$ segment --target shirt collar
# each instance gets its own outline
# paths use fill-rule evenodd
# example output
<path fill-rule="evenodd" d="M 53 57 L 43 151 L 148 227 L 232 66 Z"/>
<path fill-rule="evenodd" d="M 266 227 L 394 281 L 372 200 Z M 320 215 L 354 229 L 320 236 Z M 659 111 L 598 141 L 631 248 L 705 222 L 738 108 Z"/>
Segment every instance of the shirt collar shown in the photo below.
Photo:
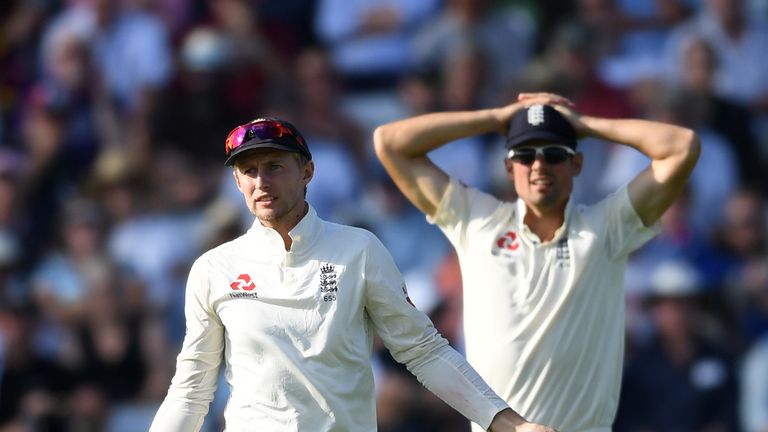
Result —
<path fill-rule="evenodd" d="M 321 221 L 312 205 L 308 203 L 308 211 L 295 227 L 288 233 L 292 240 L 290 253 L 300 253 L 307 250 L 319 236 L 322 226 Z M 258 218 L 256 218 L 247 233 L 250 237 L 254 238 L 259 242 L 265 244 L 269 252 L 280 253 L 285 253 L 283 239 L 277 231 L 271 228 L 263 226 L 260 222 Z"/>
<path fill-rule="evenodd" d="M 527 212 L 527 207 L 525 202 L 520 198 L 518 198 L 515 203 L 516 209 L 516 221 L 520 231 L 522 233 L 530 238 L 535 238 L 536 240 L 540 240 L 525 224 L 524 219 Z M 565 208 L 565 215 L 563 223 L 556 231 L 552 239 L 549 243 L 553 243 L 558 241 L 569 226 L 569 222 L 571 218 L 572 208 L 572 198 L 570 195 Z"/>

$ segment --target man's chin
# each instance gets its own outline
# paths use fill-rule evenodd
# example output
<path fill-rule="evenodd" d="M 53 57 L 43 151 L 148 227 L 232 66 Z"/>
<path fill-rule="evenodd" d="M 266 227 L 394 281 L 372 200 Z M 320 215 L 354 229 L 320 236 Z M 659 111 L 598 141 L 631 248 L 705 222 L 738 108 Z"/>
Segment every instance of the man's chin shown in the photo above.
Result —
<path fill-rule="evenodd" d="M 560 201 L 557 197 L 549 195 L 543 195 L 535 194 L 531 197 L 530 204 L 542 209 L 547 209 L 557 207 Z"/>
<path fill-rule="evenodd" d="M 276 219 L 277 217 L 276 213 L 270 209 L 262 209 L 258 208 L 256 209 L 252 209 L 252 213 L 260 220 L 265 221 L 271 221 Z"/>

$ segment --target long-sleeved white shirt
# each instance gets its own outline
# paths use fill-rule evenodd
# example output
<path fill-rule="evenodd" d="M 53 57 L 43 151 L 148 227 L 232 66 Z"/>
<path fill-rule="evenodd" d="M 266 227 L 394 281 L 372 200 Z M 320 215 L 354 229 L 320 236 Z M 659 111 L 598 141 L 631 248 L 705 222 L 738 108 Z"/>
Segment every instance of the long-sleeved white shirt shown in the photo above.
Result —
<path fill-rule="evenodd" d="M 290 252 L 285 250 L 281 235 L 256 221 L 247 233 L 202 255 L 192 267 L 188 281 L 185 304 L 187 331 L 170 389 L 154 420 L 150 432 L 198 431 L 208 410 L 222 362 L 226 365 L 226 380 L 232 392 L 224 413 L 227 431 L 372 431 L 376 429 L 375 394 L 370 364 L 374 328 L 396 360 L 403 363 L 427 387 L 468 418 L 487 430 L 495 414 L 507 406 L 455 350 L 442 338 L 425 315 L 409 303 L 403 279 L 386 249 L 371 232 L 322 221 L 311 206 L 308 213 L 289 234 L 293 240 Z"/>

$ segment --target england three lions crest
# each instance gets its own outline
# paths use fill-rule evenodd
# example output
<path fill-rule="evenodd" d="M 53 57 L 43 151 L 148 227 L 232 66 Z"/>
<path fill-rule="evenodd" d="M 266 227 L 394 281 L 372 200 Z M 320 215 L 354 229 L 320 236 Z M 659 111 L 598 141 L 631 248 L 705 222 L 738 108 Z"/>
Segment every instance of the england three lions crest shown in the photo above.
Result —
<path fill-rule="evenodd" d="M 325 264 L 320 267 L 320 275 L 319 290 L 325 302 L 332 301 L 336 301 L 336 297 L 338 289 L 337 282 L 338 276 L 336 270 L 335 265 L 328 263 Z"/>

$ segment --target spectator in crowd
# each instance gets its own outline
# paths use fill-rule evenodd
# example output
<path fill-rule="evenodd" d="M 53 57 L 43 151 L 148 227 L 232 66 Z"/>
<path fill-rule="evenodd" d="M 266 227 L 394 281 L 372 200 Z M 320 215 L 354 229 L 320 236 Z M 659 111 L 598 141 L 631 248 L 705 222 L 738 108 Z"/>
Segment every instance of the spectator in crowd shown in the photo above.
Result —
<path fill-rule="evenodd" d="M 735 302 L 742 324 L 742 335 L 747 343 L 751 343 L 761 336 L 768 333 L 768 248 L 766 212 L 766 203 L 764 198 L 754 190 L 742 189 L 731 194 L 724 203 L 724 217 L 721 224 L 714 228 L 718 244 L 731 264 L 730 271 L 725 282 L 730 296 Z"/>
<path fill-rule="evenodd" d="M 35 270 L 31 279 L 35 303 L 46 319 L 53 327 L 45 337 L 55 338 L 57 334 L 65 334 L 84 319 L 87 300 L 92 294 L 91 289 L 111 264 L 103 258 L 103 220 L 95 203 L 85 200 L 67 202 L 63 216 L 62 227 L 60 231 L 61 246 L 47 254 Z M 51 354 L 58 355 L 63 348 L 59 343 L 65 343 L 66 339 L 56 341 L 52 338 Z"/>
<path fill-rule="evenodd" d="M 197 163 L 207 162 L 217 155 L 209 142 L 218 140 L 228 132 L 226 121 L 235 118 L 245 119 L 243 114 L 237 112 L 235 103 L 229 97 L 227 84 L 232 77 L 232 70 L 234 66 L 234 47 L 225 34 L 215 28 L 199 27 L 189 32 L 183 40 L 177 58 L 178 62 L 177 79 L 159 93 L 158 102 L 149 117 L 151 137 L 157 146 L 173 148 L 183 152 Z"/>
<path fill-rule="evenodd" d="M 66 152 L 62 147 L 64 140 L 65 117 L 59 106 L 52 104 L 46 89 L 38 87 L 32 90 L 27 100 L 20 128 L 23 159 L 18 167 L 21 193 L 19 199 L 20 214 L 24 219 L 20 232 L 25 247 L 22 253 L 20 265 L 27 271 L 34 266 L 41 255 L 45 253 L 51 239 L 56 237 L 56 227 L 61 208 L 72 195 L 78 184 L 78 178 L 70 169 L 71 163 Z"/>
<path fill-rule="evenodd" d="M 56 414 L 66 414 L 58 411 L 73 385 L 72 377 L 68 370 L 60 366 L 57 362 L 38 353 L 34 345 L 34 333 L 36 329 L 36 318 L 26 310 L 3 308 L 0 312 L 0 331 L 2 335 L 0 342 L 0 351 L 2 358 L 0 365 L 0 425 L 11 430 L 17 429 L 22 431 L 39 429 L 58 428 L 63 427 L 63 420 Z"/>
<path fill-rule="evenodd" d="M 145 112 L 152 98 L 152 93 L 167 82 L 171 72 L 171 59 L 167 30 L 156 17 L 141 10 L 128 10 L 120 3 L 108 0 L 67 1 L 66 8 L 50 23 L 43 36 L 43 56 L 55 45 L 63 32 L 74 33 L 91 43 L 90 48 L 95 66 L 111 96 L 116 99 L 120 107 L 129 111 Z"/>
<path fill-rule="evenodd" d="M 738 429 L 737 414 L 738 381 L 732 357 L 717 341 L 708 340 L 699 333 L 700 307 L 703 281 L 695 269 L 685 261 L 673 260 L 660 263 L 651 276 L 647 302 L 653 322 L 654 336 L 630 356 L 624 375 L 620 404 L 615 427 L 615 431 L 653 431 L 657 432 L 688 431 L 733 431 Z"/>
<path fill-rule="evenodd" d="M 768 52 L 768 29 L 762 21 L 752 19 L 747 15 L 746 0 L 706 0 L 698 14 L 675 30 L 666 47 L 665 67 L 672 78 L 680 80 L 683 74 L 683 64 L 678 60 L 684 57 L 684 52 L 691 38 L 703 38 L 711 44 L 718 60 L 714 84 L 718 94 L 732 101 L 761 110 L 765 110 L 768 99 L 768 83 L 763 79 L 768 73 L 768 64 L 762 58 L 763 53 Z"/>
<path fill-rule="evenodd" d="M 457 52 L 474 46 L 485 74 L 481 81 L 475 84 L 480 86 L 476 94 L 478 106 L 496 105 L 502 102 L 498 89 L 503 88 L 524 69 L 533 52 L 533 43 L 536 30 L 532 18 L 525 11 L 518 9 L 505 10 L 488 0 L 449 0 L 440 14 L 427 21 L 418 32 L 414 41 L 414 52 L 418 68 L 422 71 L 449 72 L 450 69 L 444 67 Z"/>
<path fill-rule="evenodd" d="M 703 108 L 702 122 L 729 142 L 738 161 L 743 182 L 764 190 L 768 188 L 762 180 L 766 165 L 762 159 L 761 151 L 752 129 L 754 116 L 747 107 L 719 95 L 715 87 L 715 81 L 719 60 L 713 46 L 704 38 L 694 36 L 686 42 L 681 58 L 682 68 L 681 87 L 687 90 L 690 100 L 690 105 Z"/>
<path fill-rule="evenodd" d="M 152 165 L 142 172 L 150 186 L 145 206 L 113 227 L 107 240 L 107 250 L 118 265 L 142 283 L 145 288 L 145 306 L 149 314 L 157 314 L 165 319 L 171 340 L 178 342 L 184 334 L 182 310 L 183 304 L 184 268 L 190 265 L 195 253 L 202 247 L 206 232 L 202 225 L 205 220 L 204 208 L 205 190 L 202 177 L 197 175 L 195 162 L 181 153 L 168 149 L 156 152 Z"/>
<path fill-rule="evenodd" d="M 379 124 L 404 116 L 403 108 L 393 91 L 400 80 L 413 70 L 414 66 L 411 44 L 415 33 L 424 22 L 438 12 L 439 1 L 435 0 L 414 1 L 410 0 L 320 0 L 317 4 L 314 26 L 319 41 L 327 47 L 332 63 L 339 74 L 343 91 L 342 108 L 357 119 L 366 134 Z"/>
<path fill-rule="evenodd" d="M 99 154 L 102 147 L 111 147 L 121 143 L 117 107 L 103 84 L 101 75 L 94 64 L 91 43 L 85 35 L 70 27 L 60 26 L 54 28 L 43 57 L 43 68 L 40 79 L 33 89 L 33 95 L 61 114 L 62 118 L 62 132 L 61 153 L 73 178 L 78 181 L 87 176 Z"/>
<path fill-rule="evenodd" d="M 288 80 L 290 75 L 283 72 L 290 67 L 291 59 L 281 57 L 269 39 L 265 35 L 253 3 L 246 0 L 208 0 L 212 18 L 212 29 L 219 39 L 218 49 L 208 50 L 209 54 L 222 56 L 221 60 L 224 64 L 213 65 L 226 70 L 226 79 L 223 85 L 225 89 L 227 103 L 239 118 L 249 117 L 251 113 L 258 110 L 267 103 L 270 97 L 281 96 L 283 87 L 292 85 Z"/>
<path fill-rule="evenodd" d="M 596 35 L 592 29 L 583 22 L 577 20 L 564 23 L 547 39 L 546 49 L 542 55 L 530 62 L 518 81 L 512 84 L 511 92 L 516 93 L 523 89 L 537 89 L 555 92 L 569 97 L 580 111 L 586 114 L 610 118 L 624 118 L 633 116 L 632 107 L 625 91 L 606 82 L 599 74 L 598 65 L 601 54 L 595 44 Z"/>
<path fill-rule="evenodd" d="M 290 60 L 295 58 L 305 49 L 316 44 L 317 36 L 313 28 L 313 21 L 316 15 L 317 0 L 282 0 L 280 1 L 265 1 L 255 3 L 251 2 L 257 9 L 257 19 L 264 35 L 281 58 Z"/>
<path fill-rule="evenodd" d="M 679 82 L 682 72 L 678 59 L 682 56 L 688 40 L 699 37 L 708 41 L 714 49 L 719 64 L 714 78 L 714 87 L 717 94 L 733 102 L 747 107 L 753 111 L 754 117 L 751 127 L 756 135 L 760 150 L 755 156 L 763 164 L 768 163 L 768 83 L 764 78 L 768 73 L 768 63 L 763 59 L 763 55 L 768 49 L 768 25 L 765 19 L 748 14 L 747 0 L 707 0 L 700 12 L 687 23 L 680 26 L 671 36 L 665 51 L 664 62 L 668 75 Z"/>
<path fill-rule="evenodd" d="M 600 76 L 611 85 L 623 88 L 630 86 L 645 75 L 658 73 L 658 52 L 663 49 L 672 30 L 679 24 L 689 17 L 692 12 L 691 2 L 684 0 L 647 1 L 641 0 L 577 0 L 578 8 L 577 13 L 581 21 L 590 28 L 594 35 L 598 53 L 597 63 Z"/>
<path fill-rule="evenodd" d="M 130 149 L 134 158 L 144 161 L 149 157 L 148 125 L 147 118 L 155 102 L 157 91 L 169 81 L 172 71 L 172 59 L 167 30 L 158 18 L 141 9 L 127 9 L 123 4 L 109 0 L 74 0 L 67 3 L 65 8 L 47 27 L 43 36 L 42 48 L 44 58 L 53 49 L 62 34 L 76 34 L 80 39 L 89 41 L 88 51 L 95 72 L 89 77 L 92 85 L 101 86 L 115 108 L 114 118 L 110 119 L 112 123 L 111 137 L 117 144 Z"/>
<path fill-rule="evenodd" d="M 416 2 L 404 0 L 319 0 L 315 25 L 316 31 L 321 40 L 329 46 L 332 62 L 340 74 L 345 90 L 368 91 L 393 88 L 399 79 L 414 68 L 409 48 L 414 31 L 427 19 L 436 13 L 438 4 L 435 0 L 428 0 Z"/>
<path fill-rule="evenodd" d="M 440 75 L 437 87 L 437 101 L 439 110 L 452 111 L 458 111 L 478 109 L 482 101 L 483 83 L 487 80 L 488 60 L 476 44 L 469 44 L 454 47 L 442 60 Z M 439 148 L 430 154 L 430 158 L 440 167 L 468 184 L 479 187 L 485 187 L 488 183 L 485 152 L 490 145 L 491 138 L 487 135 L 468 137 L 458 140 L 449 148 Z"/>
<path fill-rule="evenodd" d="M 293 66 L 296 122 L 302 128 L 307 139 L 313 143 L 313 158 L 318 170 L 308 190 L 308 197 L 314 204 L 320 216 L 341 220 L 353 210 L 365 183 L 362 173 L 369 171 L 370 164 L 362 128 L 355 119 L 340 109 L 339 102 L 341 95 L 337 73 L 326 52 L 322 49 L 310 48 L 299 53 Z M 345 176 L 338 176 L 339 172 L 346 172 Z"/>

